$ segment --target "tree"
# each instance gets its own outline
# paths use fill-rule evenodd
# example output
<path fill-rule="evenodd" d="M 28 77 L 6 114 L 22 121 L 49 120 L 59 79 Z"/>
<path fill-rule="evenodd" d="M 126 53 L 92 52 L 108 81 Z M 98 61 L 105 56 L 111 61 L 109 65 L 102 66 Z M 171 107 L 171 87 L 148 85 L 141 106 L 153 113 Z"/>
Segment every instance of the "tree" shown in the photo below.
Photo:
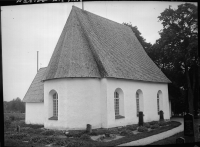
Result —
<path fill-rule="evenodd" d="M 144 39 L 141 35 L 140 31 L 138 30 L 137 26 L 134 26 L 134 28 L 130 22 L 130 24 L 126 23 L 123 23 L 123 25 L 125 25 L 131 28 L 134 33 L 141 44 L 147 53 L 148 51 L 148 49 L 153 45 L 151 43 L 147 43 L 146 40 L 147 39 Z"/>
<path fill-rule="evenodd" d="M 177 9 L 171 9 L 170 5 L 169 8 L 165 9 L 158 18 L 162 22 L 163 28 L 160 32 L 160 39 L 158 39 L 150 51 L 150 57 L 152 57 L 156 64 L 166 72 L 172 73 L 171 78 L 176 77 L 172 74 L 179 73 L 180 76 L 181 74 L 185 76 L 185 78 L 177 80 L 174 78 L 175 84 L 183 85 L 183 81 L 186 82 L 185 88 L 188 92 L 187 98 L 188 97 L 189 110 L 188 111 L 193 114 L 193 108 L 194 92 L 193 88 L 191 84 L 191 79 L 189 74 L 189 70 L 192 66 L 199 67 L 198 46 L 198 22 L 197 5 L 186 3 L 179 5 Z M 198 85 L 194 82 L 198 79 L 193 80 L 193 85 Z M 154 57 L 154 54 L 158 54 L 159 56 Z M 194 78 L 197 76 L 193 76 Z"/>
<path fill-rule="evenodd" d="M 24 113 L 25 111 L 25 106 L 24 102 L 22 102 L 20 98 L 16 97 L 18 98 L 11 100 L 13 101 L 5 102 L 4 101 L 4 105 L 5 107 L 4 106 L 5 111 L 11 111 Z"/>

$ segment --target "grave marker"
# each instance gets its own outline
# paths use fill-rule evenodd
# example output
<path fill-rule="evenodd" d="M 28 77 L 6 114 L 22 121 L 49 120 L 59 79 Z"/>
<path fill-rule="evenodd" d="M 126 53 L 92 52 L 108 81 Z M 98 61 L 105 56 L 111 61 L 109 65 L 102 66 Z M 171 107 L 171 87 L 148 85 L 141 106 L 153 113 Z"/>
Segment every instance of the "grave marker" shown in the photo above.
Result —
<path fill-rule="evenodd" d="M 194 130 L 193 115 L 188 113 L 184 116 L 184 135 L 187 136 L 194 136 Z"/>
<path fill-rule="evenodd" d="M 164 112 L 161 110 L 159 114 L 160 114 L 160 121 L 164 121 Z"/>
<path fill-rule="evenodd" d="M 194 132 L 194 122 L 193 115 L 189 113 L 187 113 L 184 117 L 184 136 L 186 143 L 190 143 L 195 141 Z"/>
<path fill-rule="evenodd" d="M 143 126 L 143 112 L 141 110 L 139 113 L 139 126 Z"/>
<path fill-rule="evenodd" d="M 91 133 L 92 131 L 92 126 L 89 124 L 87 124 L 86 132 Z"/>

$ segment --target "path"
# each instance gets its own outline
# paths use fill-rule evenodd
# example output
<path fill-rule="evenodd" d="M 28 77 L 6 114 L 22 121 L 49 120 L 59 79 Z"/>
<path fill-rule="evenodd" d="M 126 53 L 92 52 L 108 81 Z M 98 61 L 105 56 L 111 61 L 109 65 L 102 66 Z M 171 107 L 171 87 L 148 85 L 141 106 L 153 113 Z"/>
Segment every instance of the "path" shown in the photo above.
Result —
<path fill-rule="evenodd" d="M 167 138 L 173 135 L 183 131 L 184 130 L 183 119 L 184 118 L 172 118 L 171 121 L 177 121 L 181 123 L 181 125 L 173 129 L 169 130 L 165 132 L 164 132 L 154 135 L 141 139 L 134 141 L 126 143 L 119 145 L 120 146 L 132 146 L 147 145 L 160 140 Z"/>

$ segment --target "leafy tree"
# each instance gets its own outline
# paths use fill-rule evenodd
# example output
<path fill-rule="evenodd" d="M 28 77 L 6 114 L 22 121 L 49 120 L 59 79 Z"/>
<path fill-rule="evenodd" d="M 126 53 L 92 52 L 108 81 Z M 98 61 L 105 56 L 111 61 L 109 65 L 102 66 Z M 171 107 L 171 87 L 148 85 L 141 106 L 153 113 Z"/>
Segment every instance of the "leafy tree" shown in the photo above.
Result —
<path fill-rule="evenodd" d="M 9 111 L 20 112 L 24 113 L 25 111 L 25 106 L 24 102 L 22 102 L 20 98 L 16 98 L 16 99 L 11 100 L 13 101 L 7 102 L 4 101 L 4 108 L 5 112 Z"/>
<path fill-rule="evenodd" d="M 130 22 L 130 24 L 128 23 L 123 23 L 123 25 L 129 26 L 132 30 L 141 44 L 147 53 L 148 51 L 148 49 L 153 45 L 151 43 L 147 43 L 146 40 L 147 39 L 144 39 L 141 35 L 140 31 L 138 30 L 137 26 L 134 26 L 134 28 Z"/>
<path fill-rule="evenodd" d="M 198 49 L 198 22 L 197 5 L 186 3 L 179 5 L 177 9 L 171 9 L 170 5 L 169 8 L 165 9 L 158 18 L 163 23 L 163 28 L 160 32 L 160 37 L 149 51 L 149 55 L 155 62 L 170 78 L 174 82 L 172 83 L 178 87 L 183 85 L 183 89 L 187 90 L 188 96 L 189 112 L 193 114 L 194 87 L 192 87 L 191 79 L 189 73 L 189 69 L 193 66 L 198 68 L 199 64 Z M 193 86 L 198 84 L 194 82 L 198 79 L 194 79 L 193 82 Z M 197 76 L 193 76 L 194 78 Z M 184 86 L 184 82 L 186 83 Z"/>

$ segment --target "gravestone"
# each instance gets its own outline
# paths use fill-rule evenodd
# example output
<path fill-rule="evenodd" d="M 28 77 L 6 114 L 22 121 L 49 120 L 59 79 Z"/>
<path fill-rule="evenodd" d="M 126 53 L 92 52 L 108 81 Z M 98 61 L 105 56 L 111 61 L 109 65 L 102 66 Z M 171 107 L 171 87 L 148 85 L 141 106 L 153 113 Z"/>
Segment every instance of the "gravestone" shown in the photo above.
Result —
<path fill-rule="evenodd" d="M 16 129 L 17 132 L 20 132 L 20 126 L 18 125 Z"/>
<path fill-rule="evenodd" d="M 91 133 L 92 131 L 92 126 L 89 124 L 87 124 L 86 132 Z"/>
<path fill-rule="evenodd" d="M 164 121 L 164 112 L 161 110 L 159 114 L 160 116 L 160 121 Z"/>
<path fill-rule="evenodd" d="M 176 144 L 184 144 L 185 143 L 185 139 L 182 137 L 180 137 L 176 139 Z"/>
<path fill-rule="evenodd" d="M 141 110 L 139 113 L 139 126 L 143 126 L 143 112 Z"/>
<path fill-rule="evenodd" d="M 187 136 L 194 136 L 194 130 L 193 115 L 188 113 L 184 116 L 184 135 Z"/>
<path fill-rule="evenodd" d="M 184 137 L 186 141 L 186 143 L 194 142 L 195 141 L 194 134 L 194 119 L 192 114 L 188 113 L 184 116 Z"/>

